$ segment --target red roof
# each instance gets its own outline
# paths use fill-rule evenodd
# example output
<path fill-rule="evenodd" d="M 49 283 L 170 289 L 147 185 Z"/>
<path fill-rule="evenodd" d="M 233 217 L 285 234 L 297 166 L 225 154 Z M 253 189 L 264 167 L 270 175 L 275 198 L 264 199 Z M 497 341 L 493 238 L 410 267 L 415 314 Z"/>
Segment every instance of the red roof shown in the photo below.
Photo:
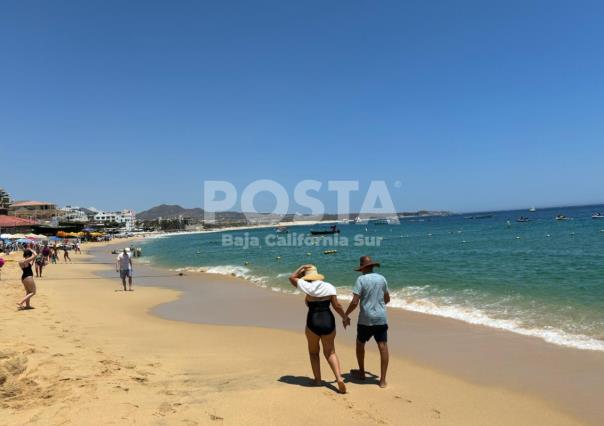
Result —
<path fill-rule="evenodd" d="M 0 215 L 0 227 L 4 228 L 28 226 L 37 224 L 37 222 L 33 220 L 11 216 L 4 215 Z"/>

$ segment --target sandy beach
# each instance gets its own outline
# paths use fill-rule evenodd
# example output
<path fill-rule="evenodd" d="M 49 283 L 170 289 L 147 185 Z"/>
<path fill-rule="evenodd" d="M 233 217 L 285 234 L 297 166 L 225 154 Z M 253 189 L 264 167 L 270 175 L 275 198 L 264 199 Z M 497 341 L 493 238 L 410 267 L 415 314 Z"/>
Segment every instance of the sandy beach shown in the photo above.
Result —
<path fill-rule="evenodd" d="M 447 370 L 426 367 L 412 359 L 395 355 L 391 359 L 388 389 L 380 389 L 372 379 L 364 383 L 349 382 L 347 395 L 336 394 L 327 364 L 322 360 L 324 387 L 311 387 L 309 362 L 302 327 L 305 317 L 290 313 L 291 321 L 300 323 L 300 331 L 254 326 L 235 325 L 246 313 L 258 310 L 253 301 L 242 296 L 236 303 L 238 315 L 230 325 L 185 322 L 160 318 L 167 312 L 156 312 L 175 303 L 187 303 L 182 290 L 171 288 L 179 278 L 175 274 L 155 277 L 156 286 L 135 286 L 135 292 L 121 292 L 119 279 L 109 277 L 113 268 L 89 254 L 91 250 L 108 255 L 108 247 L 89 244 L 84 247 L 84 254 L 73 256 L 74 264 L 49 265 L 42 279 L 37 280 L 38 294 L 32 301 L 35 310 L 17 311 L 14 303 L 23 293 L 16 262 L 9 261 L 2 270 L 0 315 L 2 338 L 0 342 L 0 416 L 3 424 L 223 424 L 227 425 L 304 424 L 448 424 L 534 424 L 565 425 L 595 422 L 593 417 L 583 418 L 534 393 L 500 386 L 463 379 Z M 337 338 L 337 349 L 345 372 L 356 365 L 350 337 Z M 206 300 L 218 314 L 227 301 L 208 290 Z M 374 348 L 368 352 L 368 365 L 373 372 L 379 363 Z M 264 311 L 263 316 L 276 322 L 284 307 L 275 305 L 275 315 Z M 204 280 L 216 282 L 217 278 L 206 274 Z"/>

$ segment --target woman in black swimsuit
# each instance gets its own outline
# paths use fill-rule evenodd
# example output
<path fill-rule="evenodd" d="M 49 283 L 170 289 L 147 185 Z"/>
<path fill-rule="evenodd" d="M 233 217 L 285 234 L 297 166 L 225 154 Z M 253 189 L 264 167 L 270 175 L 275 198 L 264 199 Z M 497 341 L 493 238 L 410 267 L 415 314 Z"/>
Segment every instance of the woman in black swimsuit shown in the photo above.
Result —
<path fill-rule="evenodd" d="M 324 278 L 313 265 L 303 265 L 290 275 L 289 280 L 292 285 L 306 294 L 306 303 L 308 310 L 306 325 L 306 334 L 311 365 L 316 386 L 321 384 L 320 359 L 320 343 L 323 347 L 323 353 L 335 376 L 339 393 L 346 393 L 346 387 L 343 381 L 338 357 L 335 351 L 335 345 L 336 327 L 334 315 L 331 311 L 330 306 L 346 321 L 346 315 L 337 298 L 335 288 L 330 284 L 323 281 Z"/>
<path fill-rule="evenodd" d="M 30 302 L 31 298 L 36 294 L 36 287 L 33 276 L 32 265 L 35 261 L 37 253 L 32 250 L 28 248 L 24 250 L 23 256 L 24 258 L 19 264 L 22 270 L 22 275 L 21 280 L 23 285 L 25 289 L 26 295 L 18 304 L 19 309 L 32 309 Z"/>

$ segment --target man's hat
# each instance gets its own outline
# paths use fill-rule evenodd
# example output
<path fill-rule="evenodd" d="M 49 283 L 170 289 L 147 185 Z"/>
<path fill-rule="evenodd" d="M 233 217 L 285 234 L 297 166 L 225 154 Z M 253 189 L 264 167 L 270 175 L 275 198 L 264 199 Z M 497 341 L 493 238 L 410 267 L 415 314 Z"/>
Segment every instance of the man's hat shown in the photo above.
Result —
<path fill-rule="evenodd" d="M 370 256 L 361 256 L 359 262 L 360 267 L 354 270 L 358 271 L 362 271 L 370 267 L 374 267 L 375 266 L 380 267 L 380 263 L 378 262 L 373 262 L 373 261 Z"/>

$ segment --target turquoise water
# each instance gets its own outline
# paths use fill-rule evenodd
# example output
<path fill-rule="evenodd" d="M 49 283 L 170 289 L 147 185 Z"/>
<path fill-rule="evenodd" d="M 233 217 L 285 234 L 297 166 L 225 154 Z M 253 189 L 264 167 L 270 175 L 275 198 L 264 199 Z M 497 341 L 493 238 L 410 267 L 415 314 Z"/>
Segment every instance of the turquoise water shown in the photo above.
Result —
<path fill-rule="evenodd" d="M 266 237 L 293 237 L 308 233 L 310 226 L 290 227 L 287 235 L 274 233 L 271 228 L 218 233 L 179 235 L 148 240 L 143 247 L 144 260 L 165 267 L 204 271 L 240 276 L 258 285 L 277 291 L 292 291 L 287 280 L 288 274 L 302 263 L 314 263 L 343 296 L 347 296 L 358 274 L 354 270 L 361 255 L 368 254 L 382 263 L 381 272 L 388 278 L 394 307 L 438 315 L 539 337 L 552 343 L 584 349 L 604 350 L 604 219 L 595 220 L 590 217 L 594 211 L 604 211 L 604 206 L 546 209 L 531 213 L 525 211 L 495 212 L 492 218 L 468 219 L 468 215 L 439 218 L 407 219 L 396 225 L 340 225 L 340 239 L 314 239 L 316 246 L 273 246 L 266 243 Z M 246 248 L 222 245 L 223 235 L 250 240 L 257 237 L 261 245 Z M 381 245 L 358 247 L 353 244 L 355 237 L 382 237 Z M 553 220 L 558 213 L 573 218 L 568 221 Z M 516 223 L 518 216 L 530 217 L 529 223 Z M 335 254 L 325 255 L 324 250 L 338 250 Z M 348 245 L 341 245 L 347 237 Z"/>

